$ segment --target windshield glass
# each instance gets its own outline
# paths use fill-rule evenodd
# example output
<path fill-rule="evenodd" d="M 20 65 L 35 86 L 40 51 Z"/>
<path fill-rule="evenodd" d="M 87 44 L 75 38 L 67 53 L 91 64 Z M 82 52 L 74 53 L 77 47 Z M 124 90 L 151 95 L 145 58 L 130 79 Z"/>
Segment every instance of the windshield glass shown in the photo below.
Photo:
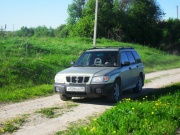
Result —
<path fill-rule="evenodd" d="M 111 67 L 118 66 L 117 61 L 117 51 L 97 51 L 93 52 L 87 52 L 83 53 L 79 59 L 77 61 L 74 66 L 101 66 L 99 67 L 105 66 L 109 66 Z"/>

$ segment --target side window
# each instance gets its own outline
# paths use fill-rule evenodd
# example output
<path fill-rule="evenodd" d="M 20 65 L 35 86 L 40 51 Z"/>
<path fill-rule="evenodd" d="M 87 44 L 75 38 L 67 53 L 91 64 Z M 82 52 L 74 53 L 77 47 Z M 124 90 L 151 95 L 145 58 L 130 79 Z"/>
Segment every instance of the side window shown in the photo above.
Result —
<path fill-rule="evenodd" d="M 131 64 L 136 63 L 136 62 L 131 52 L 126 52 L 128 57 Z"/>
<path fill-rule="evenodd" d="M 125 62 L 129 62 L 129 60 L 126 53 L 125 52 L 121 52 L 121 64 L 124 64 Z"/>
<path fill-rule="evenodd" d="M 140 63 L 141 61 L 141 59 L 139 55 L 136 51 L 134 51 L 132 52 L 135 58 L 137 63 Z"/>

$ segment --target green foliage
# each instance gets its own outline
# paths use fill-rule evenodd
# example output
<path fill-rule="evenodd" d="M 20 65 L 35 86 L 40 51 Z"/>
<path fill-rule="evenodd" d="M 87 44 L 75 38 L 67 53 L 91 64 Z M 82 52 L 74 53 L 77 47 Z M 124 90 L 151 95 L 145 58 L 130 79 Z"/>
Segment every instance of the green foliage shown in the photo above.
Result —
<path fill-rule="evenodd" d="M 16 35 L 20 37 L 26 37 L 24 36 L 29 37 L 30 37 L 34 35 L 34 29 L 33 28 L 21 27 L 21 29 L 17 31 L 16 30 Z"/>
<path fill-rule="evenodd" d="M 83 4 L 82 0 L 73 0 L 72 5 L 71 3 L 68 7 L 68 13 L 69 15 L 67 20 L 67 24 L 70 25 L 74 25 L 82 16 L 82 10 L 84 2 Z"/>
<path fill-rule="evenodd" d="M 85 16 L 85 17 L 79 20 L 78 23 L 75 24 L 70 32 L 70 36 L 77 37 L 86 37 L 91 38 L 93 34 L 93 32 L 94 22 L 92 18 L 94 18 L 94 16 Z"/>
<path fill-rule="evenodd" d="M 27 117 L 28 116 L 24 115 L 21 117 L 17 118 L 7 121 L 2 122 L 4 123 L 0 123 L 0 127 L 1 131 L 0 129 L 0 134 L 3 133 L 1 134 L 8 133 L 12 133 L 18 130 L 20 126 L 22 126 L 25 122 Z"/>
<path fill-rule="evenodd" d="M 138 100 L 124 99 L 114 107 L 104 112 L 105 113 L 98 118 L 93 120 L 92 120 L 90 124 L 71 131 L 67 130 L 66 134 L 70 135 L 73 134 L 95 135 L 108 134 L 117 134 L 126 135 L 130 134 L 135 135 L 145 135 L 143 134 L 154 135 L 174 134 L 176 133 L 176 129 L 180 126 L 179 120 L 180 116 L 180 110 L 179 106 L 180 98 L 180 83 L 178 83 L 171 86 L 161 89 L 156 93 L 152 93 L 152 95 L 146 96 L 142 98 L 138 98 Z"/>
<path fill-rule="evenodd" d="M 120 41 L 133 42 L 148 45 L 157 46 L 162 38 L 162 33 L 161 28 L 159 28 L 158 22 L 159 22 L 164 14 L 156 3 L 155 1 L 145 0 L 141 0 L 133 1 L 126 5 L 119 0 L 99 0 L 98 7 L 98 16 L 97 37 L 102 38 L 108 38 L 115 39 Z M 76 21 L 76 23 L 70 33 L 71 36 L 90 37 L 94 36 L 93 35 L 94 18 L 95 6 L 95 0 L 90 0 L 92 1 L 87 1 L 82 13 L 83 13 L 82 17 Z M 74 10 L 76 10 L 75 7 Z"/>
<path fill-rule="evenodd" d="M 66 38 L 68 36 L 69 32 L 68 26 L 64 24 L 61 25 L 54 30 L 54 35 L 57 37 L 62 38 Z"/>
<path fill-rule="evenodd" d="M 162 25 L 164 26 L 163 29 L 163 39 L 162 43 L 166 44 L 165 45 L 165 46 L 169 46 L 168 47 L 173 45 L 180 44 L 180 20 L 176 19 L 172 19 L 170 18 L 167 22 L 163 22 Z"/>
<path fill-rule="evenodd" d="M 117 26 L 113 26 L 113 24 L 112 24 L 114 21 L 114 15 L 112 11 L 113 7 L 113 0 L 99 0 L 99 4 L 98 8 L 99 6 L 98 15 L 98 22 L 99 24 L 97 30 L 98 28 L 98 37 L 107 37 L 108 33 L 108 31 Z"/>
<path fill-rule="evenodd" d="M 59 107 L 55 107 L 51 108 L 44 108 L 36 112 L 38 113 L 42 113 L 43 114 L 48 118 L 52 118 L 56 117 L 54 111 L 57 109 L 59 109 Z"/>
<path fill-rule="evenodd" d="M 73 36 L 88 37 L 93 37 L 94 20 L 95 4 L 95 0 L 91 0 L 93 1 L 88 1 L 85 6 L 83 10 L 83 14 L 82 18 L 77 21 L 77 22 L 74 26 L 74 27 L 71 32 Z M 111 21 L 112 23 L 112 19 L 108 19 L 114 16 L 111 15 L 113 14 L 112 12 L 113 4 L 112 6 L 113 1 L 112 0 L 108 1 L 103 0 L 99 0 L 98 20 L 98 36 L 101 37 L 106 37 L 107 33 L 107 32 L 110 28 L 112 26 Z"/>
<path fill-rule="evenodd" d="M 28 85 L 26 84 L 22 84 L 18 88 L 17 84 L 13 86 L 4 87 L 0 89 L 0 101 L 3 102 L 15 102 L 22 101 L 26 99 L 30 99 L 39 97 L 43 95 L 43 96 L 47 96 L 53 93 L 52 83 L 51 85 L 45 85 L 33 86 L 35 87 L 31 86 L 27 86 Z M 23 86 L 26 85 L 26 86 L 27 87 Z"/>
<path fill-rule="evenodd" d="M 54 31 L 53 33 L 54 30 L 51 28 L 48 29 L 46 26 L 38 26 L 38 27 L 34 29 L 34 36 L 37 37 L 48 37 L 46 36 L 51 37 L 55 36 L 54 35 Z"/>
<path fill-rule="evenodd" d="M 78 106 L 78 104 L 70 102 L 65 102 L 67 103 L 63 105 L 65 106 L 59 107 L 45 108 L 41 109 L 35 112 L 40 113 L 44 115 L 48 118 L 54 118 L 59 116 L 65 113 L 66 112 L 70 111 L 71 108 Z"/>
<path fill-rule="evenodd" d="M 48 28 L 45 26 L 39 26 L 35 28 L 28 28 L 23 26 L 20 30 L 16 31 L 15 32 L 13 35 L 13 36 L 26 37 L 33 37 L 31 36 L 40 37 L 53 37 L 54 35 L 54 29 L 50 28 Z M 12 36 L 10 35 L 6 37 Z"/>
<path fill-rule="evenodd" d="M 127 23 L 123 25 L 123 30 L 125 33 L 125 40 L 123 41 L 133 42 L 131 41 L 138 43 L 148 45 L 156 46 L 158 45 L 161 38 L 161 30 L 158 25 L 158 23 L 163 15 L 164 15 L 157 4 L 152 0 L 137 0 L 131 2 L 129 8 L 127 9 L 127 13 L 128 21 L 125 22 Z"/>

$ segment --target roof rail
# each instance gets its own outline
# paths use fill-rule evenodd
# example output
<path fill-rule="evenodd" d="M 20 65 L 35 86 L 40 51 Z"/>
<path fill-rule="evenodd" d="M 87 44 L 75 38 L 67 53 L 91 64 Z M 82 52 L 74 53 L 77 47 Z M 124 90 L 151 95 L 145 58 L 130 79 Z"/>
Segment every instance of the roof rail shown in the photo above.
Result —
<path fill-rule="evenodd" d="M 116 48 L 116 49 L 120 47 L 116 46 L 105 46 L 105 48 Z"/>
<path fill-rule="evenodd" d="M 101 48 L 94 47 L 92 48 L 87 49 L 89 50 L 97 49 L 101 49 Z"/>
<path fill-rule="evenodd" d="M 120 47 L 119 50 L 122 49 L 135 49 L 132 47 Z"/>
<path fill-rule="evenodd" d="M 104 47 L 96 47 L 90 48 L 87 50 L 100 49 L 105 49 L 109 48 L 114 49 L 120 49 L 118 50 L 123 49 L 135 49 L 132 47 L 126 47 L 122 46 L 124 47 L 112 46 L 106 46 Z"/>

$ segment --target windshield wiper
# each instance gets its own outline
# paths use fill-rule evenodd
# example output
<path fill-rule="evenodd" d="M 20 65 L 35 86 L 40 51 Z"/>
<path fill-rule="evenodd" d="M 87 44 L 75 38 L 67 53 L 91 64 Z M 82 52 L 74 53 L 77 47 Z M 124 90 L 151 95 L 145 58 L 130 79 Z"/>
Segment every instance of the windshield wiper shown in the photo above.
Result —
<path fill-rule="evenodd" d="M 81 65 L 72 65 L 75 67 L 79 67 Z"/>
<path fill-rule="evenodd" d="M 90 67 L 104 67 L 104 65 L 103 64 L 99 65 L 98 65 L 92 64 L 94 65 L 90 65 Z"/>
<path fill-rule="evenodd" d="M 86 65 L 74 65 L 74 67 L 89 67 Z"/>

